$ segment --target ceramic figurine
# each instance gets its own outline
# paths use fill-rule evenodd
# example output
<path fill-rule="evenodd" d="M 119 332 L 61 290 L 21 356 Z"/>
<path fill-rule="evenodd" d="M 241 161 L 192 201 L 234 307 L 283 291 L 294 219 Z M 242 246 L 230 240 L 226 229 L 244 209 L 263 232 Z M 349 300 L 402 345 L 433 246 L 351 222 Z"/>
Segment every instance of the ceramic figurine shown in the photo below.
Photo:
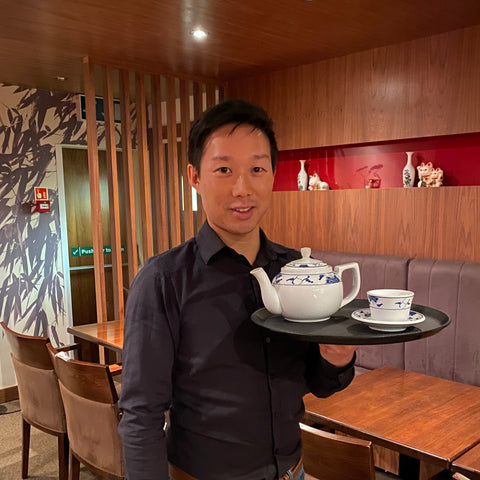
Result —
<path fill-rule="evenodd" d="M 354 262 L 340 265 L 333 269 L 323 262 L 310 257 L 311 248 L 301 248 L 302 258 L 291 262 L 284 266 L 271 282 L 266 272 L 260 267 L 251 271 L 259 283 L 261 291 L 261 296 L 266 309 L 272 314 L 281 315 L 288 320 L 298 322 L 314 322 L 326 320 L 340 308 L 355 299 L 360 289 L 360 275 L 358 263 Z M 353 283 L 351 291 L 345 296 L 343 292 L 342 273 L 350 268 L 353 272 Z"/>
<path fill-rule="evenodd" d="M 419 180 L 418 187 L 438 187 L 443 185 L 443 170 L 439 168 L 434 168 L 431 162 L 425 164 L 422 162 L 420 166 L 417 167 L 419 174 Z"/>
<path fill-rule="evenodd" d="M 314 172 L 314 174 L 309 176 L 309 185 L 308 189 L 312 191 L 313 190 L 326 190 L 330 189 L 328 183 L 322 181 L 316 172 Z"/>
<path fill-rule="evenodd" d="M 423 161 L 419 166 L 417 166 L 419 180 L 418 185 L 418 187 L 424 187 L 428 186 L 426 181 L 430 175 L 433 169 L 433 166 L 431 162 L 428 162 L 426 165 Z"/>
<path fill-rule="evenodd" d="M 430 175 L 429 180 L 430 181 L 428 186 L 435 187 L 439 187 L 443 185 L 443 170 L 439 168 L 435 168 L 437 169 L 433 169 Z"/>

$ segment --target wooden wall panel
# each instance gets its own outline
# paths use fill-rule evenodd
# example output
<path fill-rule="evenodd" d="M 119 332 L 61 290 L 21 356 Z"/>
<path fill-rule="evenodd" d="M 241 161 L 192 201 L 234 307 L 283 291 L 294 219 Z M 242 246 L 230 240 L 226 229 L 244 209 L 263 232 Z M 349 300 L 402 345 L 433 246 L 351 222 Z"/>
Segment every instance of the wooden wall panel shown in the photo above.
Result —
<path fill-rule="evenodd" d="M 249 78 L 234 80 L 227 85 L 226 94 L 228 98 L 242 98 L 262 105 L 272 117 L 280 150 L 339 145 L 476 132 L 480 132 L 480 25 L 426 38 Z M 312 243 L 320 249 L 468 260 L 480 260 L 479 245 L 480 235 L 476 220 L 480 211 L 480 187 L 447 187 L 438 189 L 394 189 L 312 192 L 314 197 L 296 192 L 275 192 L 272 215 L 265 219 L 266 228 L 271 231 L 274 240 L 298 247 Z M 283 213 L 287 216 L 294 228 L 283 229 Z"/>
<path fill-rule="evenodd" d="M 262 226 L 271 240 L 296 248 L 309 246 L 315 249 L 428 258 L 480 261 L 480 224 L 478 220 L 480 212 L 480 186 L 452 187 L 397 189 L 345 190 L 309 192 L 274 192 L 271 210 L 262 221 Z"/>
<path fill-rule="evenodd" d="M 234 80 L 227 85 L 227 97 L 248 99 L 263 106 L 273 118 L 280 149 L 288 149 L 370 142 L 407 138 L 475 132 L 480 131 L 480 61 L 480 25 L 400 44 L 376 49 L 259 76 Z"/>

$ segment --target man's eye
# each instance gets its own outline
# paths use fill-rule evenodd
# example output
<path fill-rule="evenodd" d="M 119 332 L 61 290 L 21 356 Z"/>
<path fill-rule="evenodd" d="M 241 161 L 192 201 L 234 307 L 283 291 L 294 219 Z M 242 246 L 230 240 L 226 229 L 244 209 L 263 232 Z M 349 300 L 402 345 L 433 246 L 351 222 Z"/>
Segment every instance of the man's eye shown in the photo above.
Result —
<path fill-rule="evenodd" d="M 228 167 L 221 167 L 217 170 L 221 173 L 228 173 L 229 170 Z"/>
<path fill-rule="evenodd" d="M 264 169 L 263 167 L 254 167 L 253 170 L 255 173 L 259 173 L 265 170 Z"/>

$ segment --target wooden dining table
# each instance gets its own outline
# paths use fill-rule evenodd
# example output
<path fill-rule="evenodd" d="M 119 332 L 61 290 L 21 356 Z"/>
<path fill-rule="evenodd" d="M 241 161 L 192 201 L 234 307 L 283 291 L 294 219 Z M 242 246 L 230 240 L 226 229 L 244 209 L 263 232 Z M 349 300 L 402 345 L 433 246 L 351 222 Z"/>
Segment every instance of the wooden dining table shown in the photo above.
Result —
<path fill-rule="evenodd" d="M 411 458 L 418 460 L 418 479 L 424 480 L 445 469 L 449 469 L 464 454 L 469 459 L 469 450 L 480 442 L 480 388 L 423 374 L 387 367 L 383 367 L 356 376 L 347 388 L 327 398 L 318 398 L 308 393 L 304 398 L 306 411 L 305 420 L 357 437 L 366 439 Z"/>
<path fill-rule="evenodd" d="M 118 353 L 121 353 L 123 348 L 124 328 L 124 320 L 111 320 L 113 321 L 102 322 L 75 326 L 67 328 L 67 331 L 76 337 L 89 341 L 97 345 L 105 347 Z"/>

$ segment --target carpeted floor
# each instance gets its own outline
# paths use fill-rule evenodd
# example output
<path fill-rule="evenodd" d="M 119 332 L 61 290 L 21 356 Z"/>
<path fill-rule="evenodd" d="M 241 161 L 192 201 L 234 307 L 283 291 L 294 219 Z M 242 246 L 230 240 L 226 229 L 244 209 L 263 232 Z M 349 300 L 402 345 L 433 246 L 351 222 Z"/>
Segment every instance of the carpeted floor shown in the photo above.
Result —
<path fill-rule="evenodd" d="M 18 400 L 0 404 L 0 480 L 21 480 L 21 417 Z M 57 437 L 42 432 L 32 426 L 31 431 L 29 466 L 29 479 L 34 480 L 58 480 Z M 80 474 L 80 480 L 94 480 L 100 478 L 96 476 L 89 471 L 82 467 Z"/>

